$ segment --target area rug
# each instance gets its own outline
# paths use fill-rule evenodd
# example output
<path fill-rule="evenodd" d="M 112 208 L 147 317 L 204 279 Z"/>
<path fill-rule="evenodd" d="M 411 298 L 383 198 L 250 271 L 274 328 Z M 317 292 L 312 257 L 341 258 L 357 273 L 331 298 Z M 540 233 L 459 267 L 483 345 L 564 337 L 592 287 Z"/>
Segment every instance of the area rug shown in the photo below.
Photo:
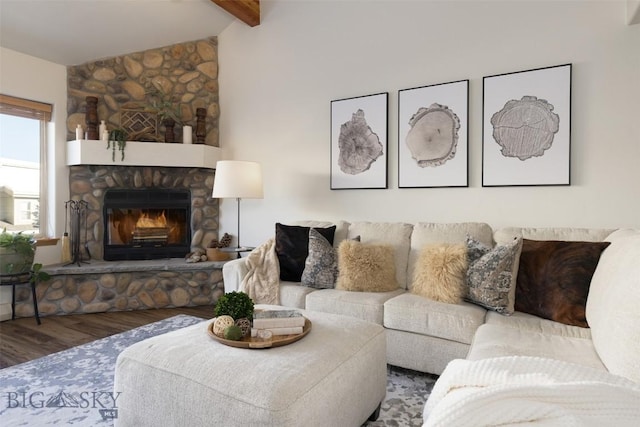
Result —
<path fill-rule="evenodd" d="M 183 315 L 173 317 L 15 366 L 0 370 L 0 422 L 2 426 L 58 426 L 62 425 L 85 426 L 113 426 L 117 416 L 118 396 L 113 391 L 113 372 L 118 354 L 127 347 L 139 341 L 174 330 L 202 322 L 201 318 Z M 389 366 L 387 393 L 378 421 L 365 423 L 366 427 L 422 426 L 422 409 L 437 377 Z"/>

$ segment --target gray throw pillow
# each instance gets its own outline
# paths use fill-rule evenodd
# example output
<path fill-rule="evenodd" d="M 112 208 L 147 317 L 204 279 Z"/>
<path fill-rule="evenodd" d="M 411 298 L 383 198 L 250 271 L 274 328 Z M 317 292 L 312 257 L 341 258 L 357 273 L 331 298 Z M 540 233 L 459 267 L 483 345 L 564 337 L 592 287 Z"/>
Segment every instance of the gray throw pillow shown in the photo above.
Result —
<path fill-rule="evenodd" d="M 509 315 L 514 312 L 515 298 L 515 289 L 520 253 L 522 246 L 522 238 L 517 238 L 511 243 L 491 248 L 467 235 L 467 254 L 469 265 L 467 273 L 468 294 L 466 300 L 502 314 Z"/>
<path fill-rule="evenodd" d="M 316 230 L 312 227 L 309 231 L 309 238 L 308 255 L 305 261 L 305 266 L 301 278 L 302 285 L 321 289 L 334 288 L 338 272 L 337 254 L 331 243 Z"/>

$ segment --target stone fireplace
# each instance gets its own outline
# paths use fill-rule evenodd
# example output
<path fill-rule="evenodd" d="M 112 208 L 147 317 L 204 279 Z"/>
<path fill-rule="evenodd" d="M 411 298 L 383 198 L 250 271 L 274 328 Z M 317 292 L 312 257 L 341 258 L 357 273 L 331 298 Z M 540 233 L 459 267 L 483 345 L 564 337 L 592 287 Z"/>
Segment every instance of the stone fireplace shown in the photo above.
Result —
<path fill-rule="evenodd" d="M 213 169 L 189 167 L 88 165 L 72 165 L 70 169 L 70 191 L 72 200 L 84 200 L 87 204 L 86 227 L 81 230 L 81 248 L 87 247 L 92 259 L 80 265 L 49 266 L 44 269 L 53 276 L 50 281 L 38 284 L 36 290 L 40 315 L 88 313 L 214 304 L 224 292 L 221 269 L 224 262 L 201 262 L 190 264 L 185 262 L 184 256 L 190 249 L 206 247 L 210 240 L 217 237 L 218 219 L 218 201 L 210 197 L 215 173 Z M 148 198 L 146 213 L 164 213 L 169 223 L 182 215 L 187 216 L 184 230 L 190 243 L 181 244 L 171 248 L 176 253 L 162 253 L 171 243 L 153 244 L 133 249 L 148 252 L 157 249 L 157 260 L 131 260 L 130 255 L 124 260 L 107 261 L 111 256 L 104 251 L 105 240 L 109 235 L 108 225 L 109 215 L 118 215 L 132 206 L 126 200 L 129 196 L 135 199 Z M 16 303 L 15 312 L 17 317 L 33 316 L 32 299 L 28 287 L 21 287 L 16 290 Z M 150 196 L 179 199 L 160 205 L 157 197 Z M 105 208 L 105 199 L 113 203 L 111 210 Z M 119 213 L 114 213 L 113 209 L 120 209 Z M 177 212 L 169 213 L 174 207 Z"/>
<path fill-rule="evenodd" d="M 213 185 L 214 171 L 210 169 L 196 168 L 93 165 L 78 165 L 70 167 L 70 191 L 71 199 L 88 202 L 86 224 L 86 245 L 93 259 L 147 259 L 151 258 L 184 257 L 189 249 L 204 248 L 212 239 L 217 238 L 218 218 L 218 201 L 210 197 Z M 167 248 L 155 247 L 155 256 L 148 256 L 150 251 L 132 247 L 132 253 L 126 254 L 119 253 L 122 248 L 115 235 L 113 240 L 112 251 L 105 256 L 105 237 L 108 241 L 111 230 L 105 226 L 109 219 L 109 212 L 115 216 L 134 207 L 132 200 L 141 201 L 151 195 L 155 195 L 161 198 L 173 194 L 174 199 L 167 202 L 168 208 L 176 208 L 175 217 L 185 212 L 185 206 L 178 207 L 174 205 L 185 203 L 190 214 L 184 231 L 190 233 L 180 244 Z M 145 200 L 151 204 L 154 212 L 161 208 L 163 201 L 153 200 Z M 105 210 L 105 197 L 112 199 L 116 206 Z M 122 256 L 113 257 L 114 253 Z"/>

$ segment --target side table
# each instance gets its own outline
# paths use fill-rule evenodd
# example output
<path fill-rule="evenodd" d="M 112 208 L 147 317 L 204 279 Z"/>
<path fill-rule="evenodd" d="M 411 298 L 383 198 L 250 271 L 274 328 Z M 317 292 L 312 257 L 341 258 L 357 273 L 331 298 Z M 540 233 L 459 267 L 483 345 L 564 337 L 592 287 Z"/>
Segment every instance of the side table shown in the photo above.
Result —
<path fill-rule="evenodd" d="M 37 304 L 36 291 L 36 285 L 35 281 L 32 281 L 32 273 L 30 272 L 14 275 L 0 275 L 0 286 L 12 286 L 12 300 L 11 304 L 12 316 L 12 320 L 16 319 L 15 318 L 15 289 L 16 285 L 28 284 L 31 286 L 34 309 L 34 311 L 37 323 L 39 326 L 41 323 Z"/>
<path fill-rule="evenodd" d="M 256 248 L 254 247 L 247 247 L 244 246 L 240 247 L 227 247 L 218 249 L 222 252 L 227 253 L 233 253 L 237 254 L 236 257 L 239 258 L 241 257 L 241 253 L 246 252 L 250 252 Z"/>

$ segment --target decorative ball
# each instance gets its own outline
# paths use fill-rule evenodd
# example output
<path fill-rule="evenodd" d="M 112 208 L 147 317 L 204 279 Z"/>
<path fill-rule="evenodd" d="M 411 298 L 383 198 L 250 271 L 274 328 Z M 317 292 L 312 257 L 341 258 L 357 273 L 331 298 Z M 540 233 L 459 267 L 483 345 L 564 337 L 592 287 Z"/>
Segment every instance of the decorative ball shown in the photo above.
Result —
<path fill-rule="evenodd" d="M 224 338 L 224 332 L 226 328 L 235 324 L 234 320 L 231 316 L 223 315 L 216 318 L 214 322 L 213 329 L 214 334 L 219 337 Z"/>
<path fill-rule="evenodd" d="M 232 325 L 227 327 L 224 331 L 224 338 L 230 340 L 237 341 L 241 339 L 243 337 L 241 329 L 237 326 L 236 325 Z"/>
<path fill-rule="evenodd" d="M 246 318 L 241 318 L 235 321 L 235 325 L 239 327 L 240 328 L 242 332 L 242 336 L 244 337 L 248 336 L 251 332 L 251 322 Z"/>

